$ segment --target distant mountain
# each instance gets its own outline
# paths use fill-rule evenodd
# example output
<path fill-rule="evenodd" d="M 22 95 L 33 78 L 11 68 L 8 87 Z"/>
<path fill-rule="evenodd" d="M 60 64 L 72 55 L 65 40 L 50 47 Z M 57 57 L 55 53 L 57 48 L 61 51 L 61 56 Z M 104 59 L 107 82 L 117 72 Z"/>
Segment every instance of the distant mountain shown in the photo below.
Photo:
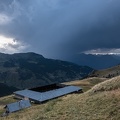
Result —
<path fill-rule="evenodd" d="M 0 83 L 0 97 L 12 94 L 13 92 L 19 90 L 17 88 L 8 86 L 2 83 Z"/>
<path fill-rule="evenodd" d="M 9 86 L 12 86 L 16 88 L 22 89 L 26 88 L 30 88 L 34 87 L 41 86 L 54 83 L 58 83 L 62 82 L 69 81 L 77 79 L 80 79 L 88 75 L 93 69 L 89 67 L 85 66 L 80 66 L 69 62 L 58 60 L 49 59 L 45 58 L 41 55 L 34 53 L 31 52 L 27 53 L 20 53 L 12 54 L 12 55 L 0 53 L 0 83 L 3 83 Z"/>
<path fill-rule="evenodd" d="M 98 70 L 102 69 L 109 68 L 116 65 L 120 63 L 120 58 L 119 56 L 111 55 L 95 55 L 97 56 L 93 55 L 78 54 L 74 54 L 76 55 L 72 55 L 68 57 L 67 55 L 67 57 L 63 57 L 62 60 L 70 61 L 71 62 L 75 63 L 79 65 L 84 65 L 89 66 L 93 68 Z"/>
<path fill-rule="evenodd" d="M 89 73 L 89 77 L 95 77 L 108 78 L 112 78 L 120 75 L 120 65 L 116 65 L 118 66 L 114 66 L 106 69 L 100 70 L 94 70 L 90 75 Z"/>

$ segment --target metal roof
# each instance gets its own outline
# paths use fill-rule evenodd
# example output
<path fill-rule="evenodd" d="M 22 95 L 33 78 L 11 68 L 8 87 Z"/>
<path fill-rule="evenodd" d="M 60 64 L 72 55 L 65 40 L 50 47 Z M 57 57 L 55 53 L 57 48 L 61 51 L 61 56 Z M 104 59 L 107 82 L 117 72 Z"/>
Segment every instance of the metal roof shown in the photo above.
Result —
<path fill-rule="evenodd" d="M 25 97 L 27 97 L 31 99 L 36 101 L 41 102 L 52 99 L 58 97 L 71 93 L 81 90 L 83 90 L 79 87 L 73 86 L 66 86 L 66 87 L 53 90 L 52 90 L 45 92 L 38 92 L 30 90 L 23 90 L 15 92 L 14 93 L 14 94 L 19 95 Z"/>
<path fill-rule="evenodd" d="M 8 104 L 4 107 L 8 110 L 6 111 L 9 111 L 9 113 L 17 111 L 31 106 L 31 105 L 29 100 L 22 100 L 14 103 Z"/>

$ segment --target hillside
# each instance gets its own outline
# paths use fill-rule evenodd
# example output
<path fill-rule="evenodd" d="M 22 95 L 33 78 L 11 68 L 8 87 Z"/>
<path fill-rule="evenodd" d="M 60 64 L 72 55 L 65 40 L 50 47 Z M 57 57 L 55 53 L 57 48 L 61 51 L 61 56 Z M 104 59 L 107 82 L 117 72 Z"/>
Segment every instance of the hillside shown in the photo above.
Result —
<path fill-rule="evenodd" d="M 110 91 L 118 89 L 120 89 L 120 75 L 119 77 L 115 77 L 111 79 L 105 81 L 96 85 L 91 89 L 87 92 L 91 94 L 102 92 L 105 91 Z"/>
<path fill-rule="evenodd" d="M 96 70 L 92 72 L 89 76 L 90 77 L 98 77 L 107 78 L 111 78 L 117 76 L 119 76 L 120 74 L 120 65 L 119 65 L 106 69 L 100 70 Z"/>
<path fill-rule="evenodd" d="M 91 120 L 119 120 L 120 118 L 120 76 L 119 76 L 117 77 L 116 77 L 100 83 L 94 86 L 93 88 L 82 94 L 72 94 L 61 97 L 54 100 L 49 101 L 43 104 L 34 105 L 34 103 L 30 108 L 14 113 L 10 114 L 9 116 L 4 118 L 0 118 L 2 120 L 11 120 L 15 119 L 20 120 Z M 4 112 L 3 111 L 3 106 L 7 103 L 9 103 L 15 101 L 12 96 L 10 96 L 6 97 L 0 98 L 0 113 Z M 92 82 L 92 77 L 91 80 Z"/>
<path fill-rule="evenodd" d="M 17 88 L 10 86 L 8 86 L 2 83 L 0 83 L 0 97 L 7 95 L 9 95 L 13 93 L 13 92 L 19 90 Z"/>
<path fill-rule="evenodd" d="M 0 83 L 3 83 L 9 86 L 12 86 L 20 89 L 29 88 L 46 85 L 47 84 L 57 83 L 74 80 L 76 79 L 80 79 L 88 75 L 93 69 L 89 67 L 85 66 L 79 66 L 75 64 L 72 63 L 59 60 L 48 59 L 43 57 L 44 56 L 34 53 L 22 53 L 12 54 L 12 55 L 0 53 Z"/>
<path fill-rule="evenodd" d="M 97 84 L 105 81 L 109 79 L 105 78 L 93 77 L 92 77 L 88 78 L 84 78 L 86 79 L 72 81 L 63 83 L 64 84 L 68 85 L 72 85 L 80 87 L 82 87 L 84 92 L 85 92 L 90 89 L 95 85 Z"/>

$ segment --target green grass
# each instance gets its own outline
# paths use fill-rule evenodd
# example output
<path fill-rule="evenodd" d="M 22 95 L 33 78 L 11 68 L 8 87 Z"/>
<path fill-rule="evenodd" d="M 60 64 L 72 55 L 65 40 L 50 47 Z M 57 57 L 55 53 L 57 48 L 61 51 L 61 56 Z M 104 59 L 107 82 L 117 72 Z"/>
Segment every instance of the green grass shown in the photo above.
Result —
<path fill-rule="evenodd" d="M 0 98 L 0 105 L 5 105 L 16 101 L 16 98 L 15 100 L 11 94 L 10 96 L 8 96 Z"/>

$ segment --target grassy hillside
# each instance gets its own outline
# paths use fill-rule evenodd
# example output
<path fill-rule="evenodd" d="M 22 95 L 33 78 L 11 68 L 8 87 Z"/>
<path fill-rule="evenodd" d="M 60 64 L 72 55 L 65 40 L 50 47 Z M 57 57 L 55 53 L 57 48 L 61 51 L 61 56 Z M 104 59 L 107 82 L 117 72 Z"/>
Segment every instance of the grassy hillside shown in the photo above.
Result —
<path fill-rule="evenodd" d="M 111 79 L 108 80 L 96 85 L 91 89 L 87 92 L 92 93 L 94 93 L 92 94 L 104 91 L 110 91 L 115 90 L 120 88 L 120 75 L 119 77 L 115 77 Z"/>
<path fill-rule="evenodd" d="M 95 85 L 93 88 L 82 94 L 72 94 L 61 97 L 60 98 L 49 101 L 43 104 L 34 105 L 31 107 L 27 109 L 22 110 L 18 112 L 10 114 L 9 116 L 4 118 L 0 118 L 0 120 L 119 120 L 120 118 L 120 76 L 119 76 L 117 77 L 116 77 L 98 84 L 99 85 Z M 15 100 L 11 97 L 13 96 L 7 96 L 9 97 L 0 98 L 0 113 L 3 112 L 3 108 L 2 110 L 3 105 L 7 103 L 8 102 L 13 101 Z M 87 81 L 92 81 L 92 79 L 90 79 Z M 93 80 L 94 81 L 95 77 Z M 85 82 L 86 83 L 87 79 Z"/>
<path fill-rule="evenodd" d="M 84 80 L 79 80 L 68 82 L 62 83 L 68 85 L 73 85 L 77 86 L 82 87 L 84 92 L 85 92 L 90 89 L 95 85 L 102 82 L 107 80 L 107 78 L 103 78 L 93 77 L 89 77 L 91 78 L 82 79 Z"/>
<path fill-rule="evenodd" d="M 93 73 L 88 76 L 90 77 L 98 77 L 107 78 L 111 78 L 117 76 L 119 76 L 120 74 L 120 65 L 119 65 L 106 69 L 102 70 L 98 70 L 97 72 L 97 70 L 93 72 L 91 72 Z"/>

